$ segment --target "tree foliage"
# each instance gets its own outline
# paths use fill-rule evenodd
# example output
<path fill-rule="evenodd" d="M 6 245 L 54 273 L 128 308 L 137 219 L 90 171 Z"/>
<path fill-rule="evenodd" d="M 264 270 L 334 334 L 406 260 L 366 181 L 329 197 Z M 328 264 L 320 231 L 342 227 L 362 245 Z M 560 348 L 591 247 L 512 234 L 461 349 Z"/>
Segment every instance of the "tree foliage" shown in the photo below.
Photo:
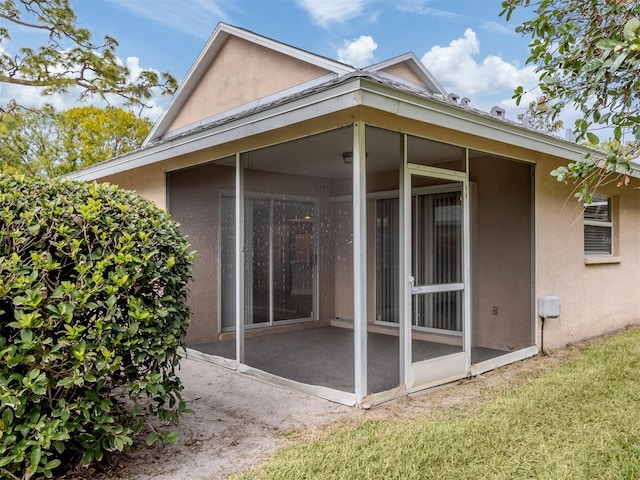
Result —
<path fill-rule="evenodd" d="M 57 112 L 50 106 L 46 106 L 39 110 L 26 110 L 4 115 L 0 120 L 0 172 L 10 174 L 15 173 L 52 178 L 127 153 L 141 146 L 153 124 L 147 119 L 137 117 L 133 112 L 113 107 L 102 109 L 91 106 L 73 108 L 63 112 Z"/>
<path fill-rule="evenodd" d="M 542 96 L 529 103 L 527 111 L 523 114 L 518 114 L 518 119 L 524 123 L 528 123 L 530 128 L 549 134 L 557 132 L 564 127 L 564 122 L 560 119 L 554 117 L 551 109 L 550 108 L 546 97 Z"/>
<path fill-rule="evenodd" d="M 155 93 L 172 94 L 177 86 L 174 78 L 168 73 L 161 73 L 151 70 L 143 70 L 134 77 L 127 67 L 116 56 L 117 40 L 108 35 L 99 43 L 93 43 L 89 30 L 78 25 L 77 18 L 68 0 L 0 0 L 0 19 L 4 20 L 6 25 L 0 25 L 0 44 L 11 38 L 10 28 L 46 32 L 48 41 L 36 48 L 25 47 L 13 54 L 0 51 L 0 82 L 25 86 L 42 87 L 42 94 L 67 93 L 73 87 L 81 87 L 80 99 L 96 96 L 108 100 L 112 94 L 123 99 L 126 105 L 144 105 Z M 17 109 L 13 102 L 9 105 L 0 106 L 0 113 Z"/>
<path fill-rule="evenodd" d="M 602 128 L 612 128 L 614 141 L 631 145 L 631 157 L 637 157 L 640 150 L 640 34 L 640 3 L 634 0 L 504 0 L 502 13 L 508 20 L 516 9 L 532 8 L 535 16 L 517 27 L 517 31 L 531 36 L 529 63 L 538 66 L 541 94 L 548 99 L 553 118 L 563 109 L 577 107 L 582 116 L 576 121 L 575 130 L 577 140 L 586 140 L 593 144 L 601 144 L 595 131 Z M 584 160 L 557 169 L 554 173 L 560 181 L 573 180 L 577 183 L 577 197 L 588 200 L 592 192 L 605 181 L 617 180 L 626 183 L 625 176 L 630 172 L 629 152 L 624 153 L 621 149 L 606 149 L 604 156 L 587 156 Z M 522 86 L 515 91 L 515 98 L 519 101 L 526 91 Z"/>
<path fill-rule="evenodd" d="M 192 255 L 185 239 L 168 215 L 136 194 L 110 186 L 67 181 L 0 177 L 0 353 L 0 478 L 50 477 L 79 462 L 86 464 L 102 458 L 105 452 L 120 451 L 132 444 L 133 434 L 142 430 L 146 417 L 138 414 L 146 411 L 167 422 L 175 422 L 186 409 L 181 397 L 182 386 L 176 372 L 190 313 L 185 303 L 188 283 L 192 274 Z M 175 433 L 158 431 L 148 440 L 173 438 Z"/>

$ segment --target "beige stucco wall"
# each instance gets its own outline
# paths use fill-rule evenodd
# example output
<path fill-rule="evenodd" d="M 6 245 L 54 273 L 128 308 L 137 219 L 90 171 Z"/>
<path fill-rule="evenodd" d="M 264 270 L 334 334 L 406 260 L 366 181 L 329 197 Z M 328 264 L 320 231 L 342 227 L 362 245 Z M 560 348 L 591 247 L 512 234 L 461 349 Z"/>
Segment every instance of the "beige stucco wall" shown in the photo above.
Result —
<path fill-rule="evenodd" d="M 166 209 L 166 198 L 165 175 L 164 169 L 155 164 L 104 177 L 97 181 L 104 182 L 116 185 L 122 188 L 135 191 L 143 197 L 153 201 L 159 208 Z"/>
<path fill-rule="evenodd" d="M 640 319 L 640 297 L 638 290 L 640 275 L 640 193 L 637 189 L 639 182 L 635 179 L 630 186 L 618 188 L 613 184 L 602 187 L 601 192 L 615 197 L 619 210 L 614 215 L 619 233 L 617 245 L 620 263 L 612 264 L 584 265 L 582 208 L 572 196 L 572 187 L 559 183 L 549 173 L 560 163 L 551 159 L 543 159 L 537 164 L 536 187 L 536 298 L 545 295 L 558 295 L 561 303 L 561 316 L 557 319 L 547 319 L 544 324 L 544 347 L 556 347 L 637 323 Z M 538 344 L 540 344 L 540 333 L 538 329 Z"/>
<path fill-rule="evenodd" d="M 325 75 L 330 72 L 321 68 L 236 37 L 231 36 L 224 44 L 210 67 L 190 96 L 180 112 L 168 129 L 168 132 L 275 93 Z"/>
<path fill-rule="evenodd" d="M 383 71 L 409 81 L 418 85 L 425 86 L 424 83 L 407 64 L 403 62 L 398 64 L 392 65 L 382 70 Z"/>
<path fill-rule="evenodd" d="M 334 285 L 330 288 L 334 293 L 335 303 L 334 318 L 352 320 L 354 311 L 353 304 L 353 294 L 354 290 L 353 273 L 353 224 L 352 220 L 353 216 L 353 205 L 351 201 L 340 201 L 333 204 L 333 217 L 335 224 L 335 235 L 331 243 L 334 245 L 335 251 L 333 258 L 334 280 Z"/>
<path fill-rule="evenodd" d="M 219 313 L 218 292 L 220 288 L 219 255 L 221 238 L 219 234 L 220 216 L 220 190 L 234 190 L 235 168 L 208 164 L 177 172 L 170 176 L 171 187 L 175 194 L 170 200 L 171 214 L 181 225 L 181 229 L 188 237 L 191 248 L 197 252 L 197 257 L 194 261 L 194 281 L 190 286 L 189 301 L 192 311 L 192 319 L 186 339 L 188 343 L 196 341 L 205 342 L 216 340 L 220 331 L 219 324 Z"/>
<path fill-rule="evenodd" d="M 472 345 L 507 351 L 517 350 L 532 345 L 532 227 L 531 165 L 525 163 L 488 156 L 472 159 L 470 163 L 470 178 L 472 185 L 471 209 L 473 221 L 471 230 L 472 252 L 472 294 L 473 300 L 472 333 Z"/>

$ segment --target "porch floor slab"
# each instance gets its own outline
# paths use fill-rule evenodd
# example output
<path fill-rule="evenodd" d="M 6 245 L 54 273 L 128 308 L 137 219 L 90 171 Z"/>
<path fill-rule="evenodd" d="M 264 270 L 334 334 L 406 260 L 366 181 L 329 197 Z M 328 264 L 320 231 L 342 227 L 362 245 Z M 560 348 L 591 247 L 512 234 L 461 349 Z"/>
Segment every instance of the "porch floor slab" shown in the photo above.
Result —
<path fill-rule="evenodd" d="M 345 328 L 327 326 L 275 334 L 249 337 L 245 338 L 245 364 L 276 375 L 303 383 L 324 386 L 347 392 L 354 392 L 353 330 Z M 391 389 L 399 385 L 399 337 L 369 332 L 367 349 L 368 365 L 368 389 L 371 394 Z M 451 345 L 427 341 L 413 340 L 412 345 L 414 361 L 426 360 L 462 351 L 460 346 Z M 231 359 L 235 359 L 235 341 L 226 341 L 189 346 L 194 350 Z M 473 364 L 503 355 L 509 352 L 473 346 L 471 354 Z"/>

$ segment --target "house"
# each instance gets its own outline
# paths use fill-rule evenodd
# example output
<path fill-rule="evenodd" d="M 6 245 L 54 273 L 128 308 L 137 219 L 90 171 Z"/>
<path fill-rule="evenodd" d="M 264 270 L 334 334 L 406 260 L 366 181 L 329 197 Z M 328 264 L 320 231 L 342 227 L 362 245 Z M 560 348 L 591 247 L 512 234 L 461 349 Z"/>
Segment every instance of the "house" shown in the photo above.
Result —
<path fill-rule="evenodd" d="M 198 255 L 190 297 L 192 321 L 187 338 L 190 355 L 349 405 L 371 405 L 418 390 L 476 374 L 535 355 L 543 347 L 555 347 L 639 322 L 640 298 L 636 291 L 640 274 L 640 200 L 635 177 L 628 188 L 605 185 L 587 209 L 572 199 L 572 189 L 549 175 L 555 167 L 583 158 L 588 149 L 504 119 L 504 111 L 481 112 L 446 91 L 413 54 L 405 54 L 360 70 L 233 26 L 220 23 L 141 149 L 74 173 L 69 178 L 113 183 L 152 199 L 179 221 Z"/>

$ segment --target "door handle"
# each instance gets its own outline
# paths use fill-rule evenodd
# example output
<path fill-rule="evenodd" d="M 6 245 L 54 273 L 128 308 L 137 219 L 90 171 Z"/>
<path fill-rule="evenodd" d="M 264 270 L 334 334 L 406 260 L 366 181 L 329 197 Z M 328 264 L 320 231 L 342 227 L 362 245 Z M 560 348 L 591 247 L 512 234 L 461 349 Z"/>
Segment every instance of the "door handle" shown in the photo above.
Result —
<path fill-rule="evenodd" d="M 415 294 L 415 277 L 411 275 L 408 277 L 409 289 L 411 294 Z"/>

